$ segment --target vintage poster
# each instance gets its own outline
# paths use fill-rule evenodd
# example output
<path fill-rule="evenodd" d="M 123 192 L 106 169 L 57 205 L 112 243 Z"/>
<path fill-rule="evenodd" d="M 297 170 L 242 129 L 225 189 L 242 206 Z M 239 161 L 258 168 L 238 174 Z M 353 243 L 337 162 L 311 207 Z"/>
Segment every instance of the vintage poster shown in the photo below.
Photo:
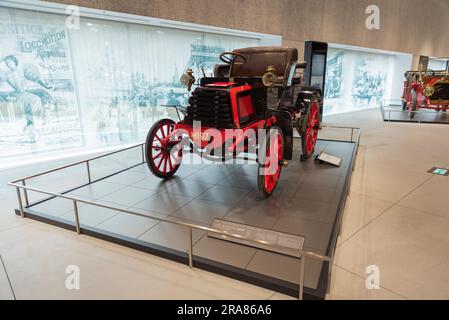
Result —
<path fill-rule="evenodd" d="M 380 107 L 382 99 L 389 96 L 390 92 L 394 62 L 392 56 L 384 54 L 329 48 L 327 61 L 326 82 L 324 93 L 324 114 L 326 115 L 362 110 L 368 108 Z"/>
<path fill-rule="evenodd" d="M 78 28 L 66 28 L 64 15 L 0 7 L 0 162 L 10 161 L 17 156 L 32 155 L 56 152 L 64 148 L 66 154 L 78 149 L 94 151 L 99 148 L 141 142 L 154 122 L 163 117 L 176 117 L 175 110 L 163 106 L 177 104 L 184 105 L 188 103 L 189 94 L 178 80 L 187 68 L 193 68 L 196 79 L 212 75 L 215 64 L 220 63 L 219 54 L 239 47 L 258 46 L 259 40 L 255 39 L 103 20 L 82 17 Z"/>
<path fill-rule="evenodd" d="M 63 19 L 50 15 L 0 8 L 0 157 L 24 154 L 37 150 L 41 151 L 59 149 L 63 147 L 75 147 L 82 146 L 82 138 L 80 120 L 76 98 L 68 40 L 68 36 Z"/>

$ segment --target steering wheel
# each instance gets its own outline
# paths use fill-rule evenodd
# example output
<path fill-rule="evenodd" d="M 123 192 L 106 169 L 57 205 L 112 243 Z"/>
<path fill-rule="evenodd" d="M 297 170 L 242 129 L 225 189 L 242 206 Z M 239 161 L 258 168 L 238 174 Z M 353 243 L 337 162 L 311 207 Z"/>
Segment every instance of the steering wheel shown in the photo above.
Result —
<path fill-rule="evenodd" d="M 234 52 L 222 52 L 219 57 L 221 61 L 227 64 L 232 64 L 239 58 L 243 60 L 243 62 L 244 64 L 247 60 L 247 58 L 241 54 Z"/>

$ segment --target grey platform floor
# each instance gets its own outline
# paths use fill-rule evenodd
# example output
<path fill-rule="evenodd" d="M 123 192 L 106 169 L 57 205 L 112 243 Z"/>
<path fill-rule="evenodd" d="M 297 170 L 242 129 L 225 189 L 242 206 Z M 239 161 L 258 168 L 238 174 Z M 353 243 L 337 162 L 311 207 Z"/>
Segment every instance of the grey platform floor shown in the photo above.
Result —
<path fill-rule="evenodd" d="M 424 123 L 449 124 L 449 111 L 447 112 L 440 111 L 440 112 L 429 109 L 421 109 L 415 114 L 414 118 L 410 118 L 407 110 L 403 111 L 401 106 L 397 105 L 390 105 L 386 106 L 382 113 L 384 121 L 399 122 Z"/>
<path fill-rule="evenodd" d="M 198 224 L 209 225 L 217 218 L 298 235 L 305 237 L 305 248 L 325 255 L 333 228 L 339 200 L 343 196 L 343 191 L 355 145 L 351 143 L 318 140 L 315 152 L 325 151 L 343 158 L 342 166 L 338 168 L 319 163 L 310 159 L 303 163 L 298 160 L 291 161 L 289 167 L 283 170 L 279 184 L 275 192 L 270 198 L 262 200 L 257 193 L 257 164 L 201 164 L 183 163 L 175 177 L 166 181 L 155 178 L 144 164 L 68 193 L 119 207 L 132 209 L 146 215 L 169 217 Z M 193 230 L 194 255 L 298 284 L 299 280 L 299 260 L 291 257 L 208 237 L 206 233 Z M 188 229 L 147 217 L 141 217 L 84 204 L 79 207 L 81 226 L 87 226 L 184 252 L 188 249 Z M 67 199 L 55 198 L 30 207 L 28 211 L 74 223 L 73 202 Z M 322 266 L 322 262 L 307 260 L 305 272 L 305 286 L 313 289 L 317 288 Z M 299 144 L 295 140 L 295 155 L 299 158 Z"/>

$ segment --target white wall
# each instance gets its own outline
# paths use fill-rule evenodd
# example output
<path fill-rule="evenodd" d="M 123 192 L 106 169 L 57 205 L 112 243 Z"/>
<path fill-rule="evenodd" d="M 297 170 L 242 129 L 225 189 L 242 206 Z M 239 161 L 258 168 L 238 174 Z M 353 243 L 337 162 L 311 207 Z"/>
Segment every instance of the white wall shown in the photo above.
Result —
<path fill-rule="evenodd" d="M 394 69 L 392 75 L 392 81 L 391 92 L 390 96 L 385 99 L 391 100 L 393 103 L 397 100 L 400 100 L 403 92 L 404 80 L 405 80 L 404 73 L 411 69 L 412 63 L 413 55 L 409 54 L 396 54 L 394 61 Z"/>

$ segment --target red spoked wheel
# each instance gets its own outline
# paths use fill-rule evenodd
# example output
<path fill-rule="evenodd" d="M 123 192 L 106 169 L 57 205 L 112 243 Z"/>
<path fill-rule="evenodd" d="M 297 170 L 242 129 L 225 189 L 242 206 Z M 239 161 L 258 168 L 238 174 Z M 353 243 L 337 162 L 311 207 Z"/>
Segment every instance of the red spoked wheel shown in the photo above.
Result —
<path fill-rule="evenodd" d="M 284 137 L 282 131 L 279 127 L 273 127 L 268 131 L 264 142 L 259 145 L 259 157 L 258 180 L 258 185 L 261 195 L 266 198 L 272 194 L 279 180 L 282 168 L 283 155 L 284 149 Z"/>
<path fill-rule="evenodd" d="M 154 124 L 150 130 L 147 136 L 145 147 L 146 162 L 151 172 L 157 177 L 165 179 L 172 177 L 179 167 L 181 162 L 182 154 L 181 139 L 175 135 L 173 133 L 175 122 L 170 119 L 161 119 Z"/>
<path fill-rule="evenodd" d="M 302 149 L 301 161 L 304 161 L 313 155 L 318 135 L 319 127 L 319 117 L 320 113 L 318 101 L 314 98 L 311 102 L 305 117 L 305 127 L 301 135 Z"/>

